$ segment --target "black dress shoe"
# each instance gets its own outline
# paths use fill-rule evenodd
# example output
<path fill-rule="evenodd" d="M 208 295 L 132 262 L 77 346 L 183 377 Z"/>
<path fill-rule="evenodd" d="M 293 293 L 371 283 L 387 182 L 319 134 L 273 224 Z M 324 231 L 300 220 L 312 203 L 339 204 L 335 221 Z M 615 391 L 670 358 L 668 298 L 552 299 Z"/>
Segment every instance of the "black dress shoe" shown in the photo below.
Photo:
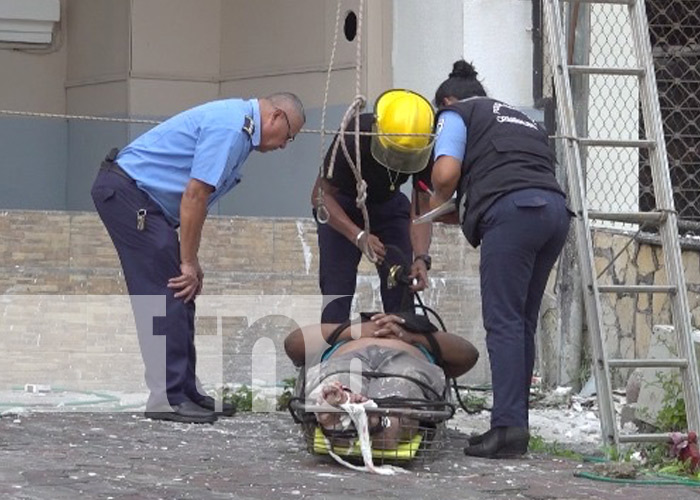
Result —
<path fill-rule="evenodd" d="M 468 442 L 470 446 L 477 445 L 483 442 L 486 436 L 495 431 L 493 430 L 495 429 L 489 429 L 491 430 L 485 432 L 481 434 L 474 434 L 468 437 Z"/>
<path fill-rule="evenodd" d="M 203 408 L 210 411 L 215 412 L 215 415 L 220 416 L 225 416 L 229 417 L 234 415 L 236 412 L 236 406 L 231 403 L 226 403 L 222 402 L 221 410 L 216 412 L 216 400 L 210 396 L 206 396 L 201 399 L 197 400 L 197 404 Z"/>
<path fill-rule="evenodd" d="M 473 439 L 469 440 L 470 445 L 464 449 L 464 453 L 469 456 L 488 458 L 510 458 L 520 456 L 527 452 L 529 440 L 529 433 L 527 428 L 517 427 L 497 427 L 480 436 L 475 437 L 481 440 L 477 443 L 473 443 Z"/>
<path fill-rule="evenodd" d="M 216 422 L 217 418 L 213 411 L 208 410 L 191 401 L 185 401 L 177 405 L 172 405 L 168 408 L 161 409 L 155 408 L 145 412 L 145 417 L 155 420 L 163 420 L 186 423 L 212 423 Z"/>

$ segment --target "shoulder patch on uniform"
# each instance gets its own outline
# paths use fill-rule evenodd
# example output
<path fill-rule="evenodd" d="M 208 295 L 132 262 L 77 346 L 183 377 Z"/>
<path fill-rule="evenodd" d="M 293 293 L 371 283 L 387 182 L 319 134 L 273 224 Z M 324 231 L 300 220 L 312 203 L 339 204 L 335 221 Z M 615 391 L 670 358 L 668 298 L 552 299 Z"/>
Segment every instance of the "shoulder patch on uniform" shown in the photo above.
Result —
<path fill-rule="evenodd" d="M 242 131 L 243 131 L 251 138 L 253 137 L 255 130 L 255 123 L 252 117 L 246 115 L 244 119 L 244 123 L 242 127 Z"/>
<path fill-rule="evenodd" d="M 436 136 L 440 134 L 443 128 L 444 124 L 444 117 L 439 119 L 436 126 L 435 133 Z"/>

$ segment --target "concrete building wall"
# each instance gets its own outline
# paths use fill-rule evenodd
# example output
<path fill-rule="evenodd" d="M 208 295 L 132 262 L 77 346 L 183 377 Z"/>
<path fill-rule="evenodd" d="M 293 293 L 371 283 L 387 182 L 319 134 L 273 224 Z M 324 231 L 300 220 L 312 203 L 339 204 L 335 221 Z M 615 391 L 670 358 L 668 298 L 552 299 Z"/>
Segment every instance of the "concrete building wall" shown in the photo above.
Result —
<path fill-rule="evenodd" d="M 123 0 L 63 0 L 66 7 L 66 32 L 68 52 L 66 81 L 60 83 L 69 89 L 74 87 L 78 89 L 110 81 L 125 81 L 128 77 L 130 58 L 130 43 L 129 34 L 131 21 L 130 2 Z M 117 105 L 116 110 L 121 111 L 122 103 L 104 102 L 105 107 Z"/>
<path fill-rule="evenodd" d="M 213 99 L 229 97 L 257 97 L 280 91 L 296 92 L 307 106 L 307 129 L 319 129 L 336 24 L 336 5 L 322 0 L 279 1 L 163 0 L 64 0 L 60 43 L 53 54 L 16 53 L 0 49 L 0 62 L 11 79 L 0 82 L 0 108 L 119 118 L 145 118 L 159 121 L 190 107 Z M 0 144 L 5 155 L 0 164 L 0 175 L 13 176 L 13 185 L 0 190 L 0 208 L 92 210 L 89 188 L 101 159 L 111 147 L 121 147 L 153 125 L 76 120 L 21 119 L 4 116 L 0 118 Z M 309 193 L 321 159 L 319 134 L 305 134 L 285 154 L 252 155 L 244 171 L 245 184 L 214 209 L 214 213 L 246 215 L 296 216 L 309 215 Z M 371 101 L 390 84 L 391 3 L 370 2 L 363 15 L 360 89 Z M 358 13 L 359 0 L 343 1 L 329 94 L 325 129 L 336 129 L 346 108 L 355 95 L 357 39 L 346 40 L 343 21 L 350 12 Z"/>
<path fill-rule="evenodd" d="M 533 107 L 532 76 L 532 56 L 533 52 L 532 31 L 532 0 L 464 0 L 464 8 L 463 12 L 465 29 L 464 44 L 464 55 L 467 60 L 473 62 L 489 95 L 519 107 Z"/>
<path fill-rule="evenodd" d="M 299 0 L 294 2 L 227 0 L 64 0 L 58 41 L 51 54 L 30 54 L 0 50 L 0 62 L 9 77 L 0 82 L 0 107 L 80 115 L 163 119 L 204 101 L 231 96 L 250 97 L 285 90 L 299 94 L 307 108 L 307 129 L 319 130 L 336 25 L 336 3 L 319 0 Z M 490 92 L 523 107 L 531 105 L 531 43 L 528 33 L 530 0 L 397 0 L 393 2 L 366 2 L 362 18 L 361 91 L 368 99 L 367 110 L 382 91 L 393 86 L 412 88 L 431 98 L 436 87 L 448 74 L 453 61 L 462 56 L 474 62 Z M 92 210 L 89 187 L 100 160 L 111 147 L 121 147 L 148 129 L 149 125 L 36 119 L 24 122 L 16 118 L 1 117 L 0 126 L 3 150 L 2 171 L 14 175 L 13 189 L 0 189 L 0 206 L 10 208 Z M 217 214 L 303 216 L 309 212 L 308 193 L 321 160 L 322 144 L 317 134 L 306 134 L 283 154 L 253 155 L 244 169 L 245 183 L 213 210 Z M 359 14 L 359 0 L 346 0 L 341 3 L 336 46 L 329 89 L 326 129 L 335 129 L 356 91 L 356 39 L 347 40 L 344 28 L 347 14 Z M 269 192 L 281 192 L 282 196 L 268 196 Z"/>
<path fill-rule="evenodd" d="M 392 63 L 394 70 L 394 86 L 407 88 L 417 91 L 432 101 L 437 87 L 447 76 L 454 61 L 464 56 L 464 47 L 465 19 L 462 15 L 464 0 L 394 0 L 393 22 L 394 26 Z"/>
<path fill-rule="evenodd" d="M 461 58 L 473 63 L 489 95 L 506 101 L 518 107 L 531 108 L 533 104 L 532 81 L 532 0 L 394 0 L 394 43 L 393 50 L 394 86 L 412 88 L 432 100 L 438 85 L 449 76 L 454 61 Z"/>
<path fill-rule="evenodd" d="M 128 116 L 129 103 L 130 33 L 131 17 L 130 2 L 122 0 L 113 1 L 105 0 L 67 0 L 67 41 L 68 47 L 67 72 L 64 88 L 66 99 L 65 113 L 69 115 L 121 118 Z M 67 128 L 66 157 L 66 201 L 64 209 L 75 210 L 92 208 L 89 192 L 98 167 L 98 161 L 110 147 L 127 142 L 128 124 L 99 121 L 69 120 L 65 122 Z"/>
<path fill-rule="evenodd" d="M 65 122 L 0 115 L 0 206 L 10 206 L 18 208 L 34 208 L 39 199 L 44 209 L 60 209 L 66 206 L 66 169 L 67 153 L 65 148 L 67 133 Z M 58 30 L 59 36 L 51 46 L 35 46 L 0 43 L 0 110 L 60 113 L 65 111 L 65 95 L 63 86 L 66 76 L 67 44 L 64 25 Z"/>

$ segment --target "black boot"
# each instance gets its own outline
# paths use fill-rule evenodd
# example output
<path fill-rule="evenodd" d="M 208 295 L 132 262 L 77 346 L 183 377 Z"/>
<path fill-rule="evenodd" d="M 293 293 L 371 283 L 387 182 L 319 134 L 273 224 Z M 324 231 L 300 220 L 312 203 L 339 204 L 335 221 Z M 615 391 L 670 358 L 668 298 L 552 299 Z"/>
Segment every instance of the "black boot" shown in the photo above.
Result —
<path fill-rule="evenodd" d="M 488 458 L 507 458 L 521 456 L 527 452 L 529 440 L 529 433 L 527 428 L 517 427 L 496 427 L 484 434 L 476 437 L 469 440 L 470 445 L 464 449 L 464 453 L 469 456 Z M 480 440 L 476 444 L 474 440 Z"/>
<path fill-rule="evenodd" d="M 480 444 L 484 439 L 487 434 L 492 431 L 488 431 L 481 434 L 474 434 L 468 437 L 468 440 L 469 446 L 472 446 Z"/>

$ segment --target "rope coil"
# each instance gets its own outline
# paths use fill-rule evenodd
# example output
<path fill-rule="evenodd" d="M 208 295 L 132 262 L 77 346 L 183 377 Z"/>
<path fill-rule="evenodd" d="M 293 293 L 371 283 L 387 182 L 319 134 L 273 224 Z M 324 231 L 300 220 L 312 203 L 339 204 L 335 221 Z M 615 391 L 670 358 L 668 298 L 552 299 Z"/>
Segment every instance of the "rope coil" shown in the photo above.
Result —
<path fill-rule="evenodd" d="M 325 121 L 331 73 L 336 51 L 340 20 L 340 6 L 342 0 L 338 0 L 337 5 L 334 37 L 325 90 L 321 124 L 321 162 L 319 178 L 332 178 L 339 147 L 341 149 L 356 179 L 356 205 L 362 213 L 364 224 L 364 235 L 370 235 L 369 213 L 366 206 L 367 194 L 367 184 L 362 177 L 361 168 L 360 139 L 361 134 L 359 117 L 361 110 L 366 106 L 366 99 L 361 93 L 362 41 L 362 31 L 364 7 L 364 0 L 360 0 L 358 11 L 356 57 L 355 69 L 356 73 L 355 87 L 356 93 L 355 97 L 343 116 L 337 136 L 332 148 L 327 171 L 324 172 Z M 329 223 L 330 215 L 325 203 L 325 194 L 320 183 L 316 195 L 316 203 L 317 219 L 320 224 Z M 354 159 L 348 150 L 346 142 L 347 128 L 352 115 L 354 115 L 355 154 Z M 368 243 L 369 238 L 360 238 L 357 242 L 358 246 L 366 257 L 373 263 L 377 263 L 378 259 L 375 253 Z"/>

